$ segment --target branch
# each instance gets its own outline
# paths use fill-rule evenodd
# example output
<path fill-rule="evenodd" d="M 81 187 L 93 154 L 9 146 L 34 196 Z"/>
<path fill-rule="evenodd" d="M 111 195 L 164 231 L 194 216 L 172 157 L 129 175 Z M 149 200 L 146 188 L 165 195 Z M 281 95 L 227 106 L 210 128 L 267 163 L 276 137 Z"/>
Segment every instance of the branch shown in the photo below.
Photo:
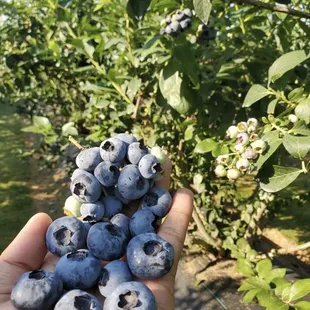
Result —
<path fill-rule="evenodd" d="M 310 19 L 310 12 L 306 12 L 300 11 L 293 9 L 290 8 L 286 5 L 271 3 L 266 3 L 256 0 L 236 0 L 234 1 L 240 4 L 251 5 L 260 8 L 266 9 L 275 12 L 279 12 L 304 18 L 309 19 Z"/>

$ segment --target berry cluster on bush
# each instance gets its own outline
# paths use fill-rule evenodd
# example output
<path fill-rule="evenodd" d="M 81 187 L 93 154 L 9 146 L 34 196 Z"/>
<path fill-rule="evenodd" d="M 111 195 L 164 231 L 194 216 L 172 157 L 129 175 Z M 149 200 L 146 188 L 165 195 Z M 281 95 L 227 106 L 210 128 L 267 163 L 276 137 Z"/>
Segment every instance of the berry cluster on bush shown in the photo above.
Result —
<path fill-rule="evenodd" d="M 236 126 L 234 125 L 230 126 L 226 131 L 226 135 L 232 142 L 230 146 L 232 153 L 220 155 L 216 159 L 216 166 L 214 170 L 217 177 L 226 177 L 230 180 L 236 180 L 243 174 L 250 173 L 255 170 L 255 162 L 258 160 L 259 156 L 265 152 L 267 148 L 267 144 L 259 135 L 257 130 L 258 128 L 258 120 L 254 118 L 250 118 L 245 122 L 239 122 Z"/>
<path fill-rule="evenodd" d="M 17 281 L 12 291 L 11 298 L 12 304 L 18 309 L 55 309 L 60 310 L 77 309 L 94 310 L 129 309 L 138 308 L 152 310 L 157 308 L 154 295 L 145 284 L 132 280 L 136 278 L 145 280 L 159 278 L 170 272 L 174 259 L 174 249 L 171 244 L 156 234 L 159 220 L 166 216 L 171 207 L 172 197 L 166 189 L 156 186 L 156 180 L 160 179 L 163 173 L 163 164 L 167 158 L 160 147 L 149 148 L 130 134 L 119 134 L 102 142 L 100 146 L 81 150 L 76 159 L 77 169 L 72 173 L 70 190 L 73 195 L 66 199 L 64 210 L 67 216 L 56 219 L 49 227 L 46 234 L 46 244 L 49 251 L 60 258 L 53 272 L 37 270 L 23 274 Z M 97 287 L 101 295 L 105 297 L 104 304 L 87 290 Z M 109 263 L 103 267 L 101 263 L 102 260 Z M 126 255 L 127 261 L 119 260 Z"/>
<path fill-rule="evenodd" d="M 193 14 L 191 10 L 187 8 L 183 10 L 178 10 L 172 15 L 165 18 L 167 19 L 162 20 L 161 24 L 163 27 L 160 31 L 161 34 L 165 34 L 173 36 L 175 36 L 191 27 Z"/>

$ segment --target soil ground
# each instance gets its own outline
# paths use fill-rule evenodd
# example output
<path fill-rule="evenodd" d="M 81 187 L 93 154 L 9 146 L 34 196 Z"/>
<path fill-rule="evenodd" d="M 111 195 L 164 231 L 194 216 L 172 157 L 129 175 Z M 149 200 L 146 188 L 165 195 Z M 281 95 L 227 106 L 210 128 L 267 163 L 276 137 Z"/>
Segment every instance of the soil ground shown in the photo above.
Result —
<path fill-rule="evenodd" d="M 38 161 L 32 157 L 23 155 L 25 150 L 31 143 L 31 136 L 20 131 L 23 125 L 23 121 L 21 117 L 15 114 L 12 107 L 1 105 L 0 110 L 0 237 L 0 253 L 10 242 L 31 216 L 37 212 L 45 212 L 55 218 L 62 214 L 62 209 L 65 199 L 69 194 L 69 178 L 64 170 L 60 168 L 55 170 L 42 169 Z M 206 269 L 204 257 L 193 259 L 184 257 L 180 263 L 177 276 L 175 297 L 176 303 L 176 310 L 200 309 L 216 310 L 227 309 L 242 310 L 253 309 L 262 309 L 255 305 L 248 306 L 241 304 L 241 295 L 236 292 L 242 280 L 235 271 L 235 260 L 224 260 Z M 302 242 L 310 241 L 308 225 L 310 218 L 310 208 L 302 207 L 294 210 L 286 209 L 282 210 L 271 223 L 269 228 L 265 229 L 264 235 L 275 244 L 284 248 L 288 248 Z M 297 270 L 292 269 L 290 278 L 298 278 Z M 294 262 L 290 261 L 287 266 L 294 268 Z M 308 264 L 302 272 L 308 273 Z M 304 253 L 300 253 L 301 257 L 307 257 Z"/>

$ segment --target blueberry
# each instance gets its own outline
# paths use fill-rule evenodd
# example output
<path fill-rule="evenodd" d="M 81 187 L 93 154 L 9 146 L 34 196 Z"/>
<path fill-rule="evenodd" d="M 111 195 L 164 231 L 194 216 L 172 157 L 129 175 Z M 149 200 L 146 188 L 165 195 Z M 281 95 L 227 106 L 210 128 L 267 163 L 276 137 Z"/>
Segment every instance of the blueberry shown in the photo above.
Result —
<path fill-rule="evenodd" d="M 71 177 L 71 181 L 77 177 L 78 176 L 85 173 L 85 170 L 79 169 L 80 168 L 74 170 L 72 175 Z"/>
<path fill-rule="evenodd" d="M 14 307 L 19 310 L 37 310 L 44 309 L 48 310 L 53 308 L 56 303 L 61 296 L 63 291 L 63 284 L 59 276 L 53 272 L 49 272 L 42 270 L 37 270 L 35 271 L 27 272 L 21 275 L 17 280 L 11 292 L 11 301 Z"/>
<path fill-rule="evenodd" d="M 125 254 L 127 243 L 127 238 L 123 231 L 118 227 L 110 223 L 103 222 L 105 223 L 97 223 L 92 226 L 89 231 L 87 238 L 87 245 L 92 254 L 102 260 L 109 261 L 121 258 Z"/>
<path fill-rule="evenodd" d="M 115 215 L 111 218 L 110 222 L 121 229 L 125 234 L 128 239 L 131 237 L 129 226 L 130 218 L 127 216 L 121 213 Z"/>
<path fill-rule="evenodd" d="M 172 23 L 171 22 L 171 18 L 169 15 L 167 18 L 166 16 L 165 22 L 168 24 Z"/>
<path fill-rule="evenodd" d="M 77 201 L 75 197 L 74 196 L 70 196 L 66 199 L 65 204 L 63 210 L 66 215 L 78 217 L 81 215 L 80 210 L 80 208 L 82 204 L 81 202 Z"/>
<path fill-rule="evenodd" d="M 94 174 L 97 179 L 102 185 L 106 187 L 110 187 L 116 185 L 120 173 L 119 169 L 120 169 L 120 163 L 102 162 L 95 168 L 94 173 Z"/>
<path fill-rule="evenodd" d="M 167 34 L 171 34 L 172 30 L 169 24 L 167 27 L 166 25 L 165 32 Z"/>
<path fill-rule="evenodd" d="M 120 162 L 125 158 L 127 150 L 127 144 L 121 140 L 117 138 L 114 137 L 106 140 L 101 143 L 100 148 L 100 152 L 101 156 L 104 161 L 113 162 Z"/>
<path fill-rule="evenodd" d="M 192 11 L 188 8 L 187 8 L 183 10 L 183 12 L 186 16 L 191 17 L 192 17 Z"/>
<path fill-rule="evenodd" d="M 84 221 L 93 222 L 97 222 L 101 220 L 104 217 L 105 213 L 105 207 L 103 203 L 99 201 L 98 201 L 94 203 L 85 203 L 81 205 L 80 211 Z"/>
<path fill-rule="evenodd" d="M 101 194 L 101 185 L 98 181 L 92 174 L 85 171 L 84 173 L 79 175 L 75 178 L 72 181 L 70 187 L 72 194 L 78 201 L 83 202 L 94 202 L 98 200 Z"/>
<path fill-rule="evenodd" d="M 127 199 L 133 200 L 141 198 L 144 194 L 145 195 L 149 188 L 149 184 L 148 180 L 145 180 L 140 173 L 137 165 L 136 165 L 131 164 L 124 167 L 121 172 L 118 181 L 118 189 L 121 195 L 122 196 L 126 199 Z"/>
<path fill-rule="evenodd" d="M 68 292 L 64 295 L 62 297 L 58 302 L 55 307 L 54 310 L 101 310 L 104 308 L 103 307 L 99 300 L 93 295 L 84 291 L 76 289 L 77 290 L 72 290 Z"/>
<path fill-rule="evenodd" d="M 127 282 L 132 281 L 132 276 L 130 272 L 129 268 L 126 262 L 118 260 L 114 260 L 106 265 L 104 268 L 102 268 L 101 274 L 99 279 L 98 286 L 100 293 L 105 297 L 107 297 L 113 293 L 117 286 L 124 282 Z"/>
<path fill-rule="evenodd" d="M 172 245 L 166 241 L 156 234 L 152 233 L 144 233 L 146 234 L 141 234 L 133 238 L 129 243 L 127 249 L 127 261 L 132 274 L 141 279 L 150 279 L 159 278 L 163 276 L 169 272 L 173 264 L 174 256 L 174 249 Z"/>
<path fill-rule="evenodd" d="M 160 34 L 163 35 L 165 34 L 165 28 L 161 28 L 160 30 Z"/>
<path fill-rule="evenodd" d="M 160 163 L 156 156 L 155 156 L 151 154 L 146 154 L 148 155 L 143 156 L 139 162 L 139 170 L 142 176 L 147 179 L 153 178 L 161 172 L 162 172 L 162 168 Z"/>
<path fill-rule="evenodd" d="M 124 133 L 120 133 L 115 136 L 115 138 L 117 138 L 124 142 L 128 145 L 132 143 L 137 142 L 137 139 L 133 136 L 130 134 Z"/>
<path fill-rule="evenodd" d="M 155 215 L 150 211 L 146 209 L 141 209 L 134 213 L 134 214 L 130 220 L 129 228 L 130 226 L 130 232 L 133 237 L 140 234 L 147 233 L 155 233 L 158 227 L 156 222 L 157 220 Z"/>
<path fill-rule="evenodd" d="M 94 286 L 97 282 L 99 278 L 101 269 L 101 265 L 99 260 L 91 254 L 87 249 L 81 249 L 76 251 L 68 253 L 60 258 L 55 268 L 55 273 L 62 279 L 64 286 L 66 290 L 79 289 L 88 289 Z"/>
<path fill-rule="evenodd" d="M 127 153 L 127 157 L 130 163 L 135 164 L 137 165 L 142 157 L 147 154 L 148 154 L 148 149 L 144 144 L 139 142 L 136 142 L 129 145 Z"/>
<path fill-rule="evenodd" d="M 169 192 L 163 188 L 157 187 L 153 187 L 153 188 L 149 190 L 147 194 L 143 197 L 142 202 L 142 206 L 143 210 L 144 208 L 149 210 L 158 217 L 162 218 L 167 215 L 171 207 L 172 202 L 172 198 Z"/>
<path fill-rule="evenodd" d="M 177 21 L 181 21 L 182 20 L 184 16 L 184 12 L 181 10 L 177 10 L 175 14 L 175 18 Z"/>
<path fill-rule="evenodd" d="M 138 282 L 133 281 L 131 282 L 125 282 L 119 285 L 114 291 L 111 295 L 109 295 L 105 301 L 103 310 L 139 309 L 140 310 L 156 310 L 157 308 L 156 300 L 153 294 L 149 288 L 145 284 Z"/>
<path fill-rule="evenodd" d="M 118 187 L 115 187 L 114 193 L 115 197 L 117 197 L 123 204 L 127 205 L 129 204 L 131 200 L 127 199 L 124 198 L 120 193 Z"/>
<path fill-rule="evenodd" d="M 104 216 L 108 218 L 111 218 L 122 211 L 122 202 L 117 197 L 113 196 L 105 196 L 101 201 L 103 202 L 105 209 L 105 214 Z"/>
<path fill-rule="evenodd" d="M 102 161 L 102 159 L 100 155 L 100 148 L 98 147 L 91 147 L 93 148 L 86 149 L 81 151 L 78 155 L 76 159 L 76 164 L 79 168 L 90 172 L 94 170 L 97 165 Z"/>
<path fill-rule="evenodd" d="M 178 32 L 180 29 L 180 23 L 177 21 L 173 21 L 173 23 L 172 21 L 170 25 L 169 25 L 171 29 L 171 32 L 174 33 Z"/>
<path fill-rule="evenodd" d="M 57 219 L 50 225 L 46 233 L 46 245 L 50 252 L 58 256 L 62 256 L 67 253 L 71 252 L 84 247 L 86 240 L 86 232 L 83 223 L 78 219 L 74 217 L 66 216 Z"/>
<path fill-rule="evenodd" d="M 182 30 L 184 30 L 190 27 L 191 25 L 191 21 L 192 23 L 191 19 L 188 18 L 180 22 L 180 27 L 181 25 Z"/>

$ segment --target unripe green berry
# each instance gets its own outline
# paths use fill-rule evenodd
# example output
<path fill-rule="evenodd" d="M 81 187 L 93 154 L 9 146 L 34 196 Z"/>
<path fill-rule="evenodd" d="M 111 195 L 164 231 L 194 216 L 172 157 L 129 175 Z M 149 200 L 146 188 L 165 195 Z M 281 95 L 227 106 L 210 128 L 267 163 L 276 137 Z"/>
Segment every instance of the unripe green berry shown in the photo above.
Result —
<path fill-rule="evenodd" d="M 222 165 L 217 165 L 214 171 L 216 175 L 216 176 L 221 177 L 227 176 L 226 175 L 227 173 L 225 167 Z"/>
<path fill-rule="evenodd" d="M 235 147 L 234 146 L 236 152 L 240 154 L 242 154 L 244 151 L 244 146 L 241 144 L 236 144 Z"/>
<path fill-rule="evenodd" d="M 236 138 L 238 134 L 239 131 L 238 130 L 237 126 L 231 126 L 227 129 L 226 133 L 227 137 L 232 138 L 230 139 L 235 138 Z"/>
<path fill-rule="evenodd" d="M 266 150 L 267 146 L 266 142 L 265 141 L 260 139 L 261 140 L 257 140 L 251 143 L 252 148 L 257 152 L 255 153 L 261 154 Z"/>
<path fill-rule="evenodd" d="M 252 126 L 257 127 L 258 123 L 258 120 L 255 118 L 250 118 L 249 120 L 248 118 L 247 124 L 248 126 Z"/>
<path fill-rule="evenodd" d="M 236 144 L 246 145 L 248 143 L 249 139 L 249 137 L 247 133 L 239 133 L 237 136 L 236 142 L 238 143 Z"/>
<path fill-rule="evenodd" d="M 245 172 L 248 168 L 250 164 L 248 160 L 246 159 L 242 159 L 244 158 L 240 159 L 236 162 L 236 168 L 243 172 Z"/>
<path fill-rule="evenodd" d="M 66 199 L 65 204 L 63 210 L 66 215 L 69 216 L 73 216 L 77 217 L 81 216 L 80 209 L 82 203 L 76 200 L 74 196 L 70 196 Z"/>
<path fill-rule="evenodd" d="M 245 133 L 247 130 L 248 126 L 246 122 L 239 122 L 237 125 L 238 131 L 241 133 Z"/>
<path fill-rule="evenodd" d="M 216 162 L 219 164 L 227 164 L 229 161 L 229 155 L 220 155 L 216 158 Z"/>
<path fill-rule="evenodd" d="M 232 168 L 233 169 L 229 169 L 227 172 L 227 178 L 231 180 L 235 180 L 239 178 L 241 173 L 240 172 L 238 169 Z"/>
<path fill-rule="evenodd" d="M 159 161 L 161 165 L 164 165 L 167 159 L 167 155 L 164 152 L 162 148 L 158 146 L 154 146 L 151 150 L 151 154 L 155 156 Z"/>
<path fill-rule="evenodd" d="M 256 126 L 252 125 L 249 125 L 247 131 L 250 135 L 251 134 L 255 132 L 256 130 Z"/>
<path fill-rule="evenodd" d="M 290 114 L 288 117 L 289 121 L 293 123 L 296 123 L 298 121 L 298 117 L 294 114 Z"/>

